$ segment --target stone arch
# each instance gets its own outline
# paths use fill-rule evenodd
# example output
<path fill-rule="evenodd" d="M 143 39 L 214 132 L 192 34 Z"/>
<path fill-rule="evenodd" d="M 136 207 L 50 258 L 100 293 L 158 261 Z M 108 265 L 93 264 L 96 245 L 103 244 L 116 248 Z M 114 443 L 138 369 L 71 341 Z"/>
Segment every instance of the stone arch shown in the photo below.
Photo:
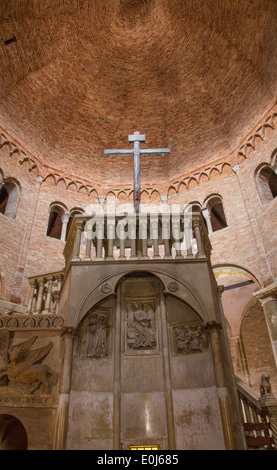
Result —
<path fill-rule="evenodd" d="M 227 331 L 235 374 L 240 378 L 251 386 L 257 391 L 259 391 L 259 383 L 261 375 L 268 367 L 270 372 L 275 368 L 275 364 L 272 349 L 262 306 L 253 294 L 262 287 L 262 286 L 255 274 L 241 266 L 235 265 L 222 265 L 213 267 L 213 269 L 217 283 L 224 286 L 224 290 L 222 294 L 222 304 L 225 318 L 228 325 Z M 257 359 L 257 350 L 261 351 Z M 277 390 L 277 380 L 274 384 Z"/>
<path fill-rule="evenodd" d="M 245 366 L 245 370 L 242 370 L 240 377 L 246 381 L 255 390 L 259 393 L 261 374 L 265 372 L 270 375 L 273 392 L 276 395 L 277 389 L 276 368 L 275 361 L 270 338 L 262 305 L 256 298 L 252 298 L 246 306 L 242 313 L 239 334 L 241 349 Z"/>
<path fill-rule="evenodd" d="M 203 204 L 203 208 L 206 208 L 209 214 L 210 222 L 209 227 L 209 232 L 214 232 L 222 229 L 227 227 L 227 222 L 223 203 L 223 199 L 221 195 L 214 193 L 216 194 L 211 194 L 204 200 Z"/>
<path fill-rule="evenodd" d="M 27 450 L 28 444 L 28 438 L 27 433 L 25 428 L 19 419 L 12 415 L 6 414 L 0 414 L 0 450 Z"/>
<path fill-rule="evenodd" d="M 59 239 L 60 241 L 62 234 L 62 226 L 63 224 L 62 219 L 63 215 L 67 212 L 67 208 L 66 207 L 63 203 L 58 202 L 54 202 L 50 204 L 48 218 L 48 222 L 47 226 L 46 235 L 52 238 Z"/>
<path fill-rule="evenodd" d="M 257 186 L 261 201 L 263 203 L 269 202 L 277 196 L 277 180 L 275 156 L 272 159 L 274 166 L 264 162 L 259 165 L 256 169 L 254 173 L 255 182 Z"/>
<path fill-rule="evenodd" d="M 0 184 L 0 212 L 9 218 L 14 219 L 16 216 L 20 195 L 20 185 L 18 181 L 14 178 L 4 178 Z"/>
<path fill-rule="evenodd" d="M 166 270 L 161 270 L 158 268 L 147 268 L 144 266 L 138 267 L 131 269 L 126 266 L 112 273 L 101 277 L 92 284 L 81 296 L 76 310 L 69 321 L 75 328 L 82 320 L 88 311 L 99 302 L 110 296 L 114 296 L 116 293 L 117 286 L 121 279 L 122 278 L 132 272 L 146 272 L 159 278 L 163 285 L 165 294 L 171 294 L 190 305 L 190 307 L 194 309 L 202 320 L 206 322 L 207 318 L 204 302 L 197 294 L 193 288 L 171 272 Z"/>

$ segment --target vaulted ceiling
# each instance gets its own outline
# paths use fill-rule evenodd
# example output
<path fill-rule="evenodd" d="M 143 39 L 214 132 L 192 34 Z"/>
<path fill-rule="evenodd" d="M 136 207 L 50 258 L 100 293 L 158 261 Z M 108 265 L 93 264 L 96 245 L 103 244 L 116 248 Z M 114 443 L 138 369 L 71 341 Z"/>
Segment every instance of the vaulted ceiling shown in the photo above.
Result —
<path fill-rule="evenodd" d="M 104 157 L 103 150 L 111 148 L 129 148 L 128 135 L 137 130 L 146 135 L 145 147 L 169 147 L 172 153 L 166 157 L 155 155 L 142 157 L 143 180 L 149 184 L 176 178 L 189 171 L 226 157 L 236 148 L 275 103 L 277 87 L 277 0 L 16 0 L 2 0 L 0 4 L 0 125 L 45 165 L 79 177 L 121 185 L 132 181 L 132 164 L 130 156 Z"/>

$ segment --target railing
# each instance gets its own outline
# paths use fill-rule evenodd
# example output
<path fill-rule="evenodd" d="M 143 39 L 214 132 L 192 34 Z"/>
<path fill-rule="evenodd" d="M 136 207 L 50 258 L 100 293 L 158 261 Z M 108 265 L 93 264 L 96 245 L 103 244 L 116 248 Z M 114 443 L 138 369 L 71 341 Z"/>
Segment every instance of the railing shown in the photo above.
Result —
<path fill-rule="evenodd" d="M 67 266 L 70 262 L 91 261 L 110 261 L 143 260 L 201 258 L 210 257 L 211 247 L 205 225 L 201 215 L 173 214 L 145 214 L 129 214 L 125 216 L 117 216 L 106 214 L 99 214 L 92 216 L 79 215 L 75 216 L 68 235 L 64 253 Z"/>
<path fill-rule="evenodd" d="M 59 271 L 59 272 L 45 274 L 38 276 L 29 277 L 30 287 L 29 300 L 26 314 L 58 314 L 59 303 L 60 299 L 60 293 L 62 285 L 63 279 L 63 272 Z"/>
<path fill-rule="evenodd" d="M 262 406 L 261 402 L 261 398 L 258 393 L 238 378 L 236 376 L 236 381 L 239 399 L 241 407 L 241 415 L 248 449 L 260 449 L 275 450 L 277 442 L 276 441 L 277 436 L 275 436 L 274 430 L 272 427 L 271 418 L 266 407 Z"/>

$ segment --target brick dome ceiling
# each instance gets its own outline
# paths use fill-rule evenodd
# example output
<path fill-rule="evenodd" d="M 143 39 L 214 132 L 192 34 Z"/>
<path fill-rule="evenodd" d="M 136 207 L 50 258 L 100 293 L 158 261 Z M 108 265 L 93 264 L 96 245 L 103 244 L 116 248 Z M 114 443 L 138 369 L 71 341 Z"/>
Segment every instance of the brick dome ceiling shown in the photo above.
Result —
<path fill-rule="evenodd" d="M 1 28 L 0 125 L 46 166 L 94 182 L 104 181 L 110 185 L 132 184 L 132 156 L 104 157 L 103 150 L 110 148 L 129 148 L 128 135 L 136 131 L 146 134 L 146 147 L 170 147 L 171 152 L 169 157 L 155 155 L 142 157 L 142 184 L 156 184 L 224 158 L 237 147 L 275 102 L 277 83 L 277 0 L 182 0 L 2 0 L 0 7 Z"/>

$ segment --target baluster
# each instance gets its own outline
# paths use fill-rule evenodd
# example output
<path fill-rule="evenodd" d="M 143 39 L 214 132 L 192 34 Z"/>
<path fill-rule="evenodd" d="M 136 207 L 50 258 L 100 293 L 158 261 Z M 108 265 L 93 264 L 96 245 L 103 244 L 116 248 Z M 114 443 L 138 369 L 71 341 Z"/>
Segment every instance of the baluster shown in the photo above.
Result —
<path fill-rule="evenodd" d="M 205 257 L 205 255 L 203 247 L 201 232 L 200 227 L 200 221 L 196 220 L 195 222 L 194 220 L 194 228 L 198 251 L 196 256 L 199 258 Z"/>
<path fill-rule="evenodd" d="M 125 232 L 124 228 L 125 226 L 125 222 L 124 220 L 120 220 L 117 225 L 118 230 L 119 232 L 120 250 L 120 254 L 119 258 L 120 260 L 124 260 L 126 259 L 125 252 Z"/>
<path fill-rule="evenodd" d="M 97 237 L 96 256 L 95 260 L 103 260 L 103 255 L 102 251 L 103 247 L 104 229 L 104 223 L 102 220 L 96 222 Z"/>
<path fill-rule="evenodd" d="M 38 295 L 37 300 L 36 309 L 34 313 L 38 314 L 41 313 L 42 301 L 43 300 L 44 284 L 45 284 L 44 279 L 40 279 L 38 282 L 39 287 L 38 290 Z"/>
<path fill-rule="evenodd" d="M 164 259 L 172 259 L 172 256 L 170 250 L 170 218 L 169 214 L 168 216 L 163 215 L 162 222 L 162 236 L 164 243 L 165 252 Z"/>
<path fill-rule="evenodd" d="M 172 229 L 174 241 L 175 251 L 176 249 L 176 254 L 175 258 L 178 259 L 184 258 L 183 257 L 181 251 L 180 229 L 180 221 L 178 220 L 174 220 L 173 218 L 172 223 Z"/>
<path fill-rule="evenodd" d="M 73 259 L 72 257 L 72 261 L 80 261 L 80 249 L 81 239 L 82 225 L 82 221 L 77 221 L 76 224 L 75 241 Z"/>
<path fill-rule="evenodd" d="M 140 227 L 139 225 L 140 231 L 140 235 L 142 250 L 142 259 L 149 259 L 149 257 L 147 251 L 147 225 L 148 223 L 147 218 L 147 214 L 143 214 L 145 215 L 141 215 L 140 220 Z"/>
<path fill-rule="evenodd" d="M 47 279 L 47 294 L 46 299 L 44 312 L 46 313 L 50 313 L 51 312 L 51 308 L 52 292 L 53 281 L 54 279 L 53 277 L 49 277 L 51 278 Z"/>
<path fill-rule="evenodd" d="M 192 222 L 190 217 L 189 220 L 186 216 L 184 219 L 184 231 L 186 247 L 186 257 L 189 258 L 193 258 L 192 247 L 191 242 L 192 226 Z"/>
<path fill-rule="evenodd" d="M 30 283 L 30 289 L 31 287 L 30 293 L 28 305 L 27 310 L 27 314 L 32 314 L 33 312 L 34 303 L 35 299 L 34 295 L 37 283 L 37 281 L 35 280 L 31 280 Z"/>
<path fill-rule="evenodd" d="M 115 237 L 115 221 L 113 220 L 108 220 L 107 226 L 108 230 L 108 255 L 107 260 L 114 260 L 113 251 L 113 245 Z"/>
<path fill-rule="evenodd" d="M 136 248 L 136 215 L 132 216 L 130 216 L 128 220 L 129 226 L 129 235 L 131 246 L 131 254 L 130 259 L 137 259 Z"/>
<path fill-rule="evenodd" d="M 160 257 L 159 253 L 158 232 L 158 220 L 151 220 L 151 218 L 150 217 L 151 229 L 151 237 L 153 240 L 153 259 L 159 259 Z"/>
<path fill-rule="evenodd" d="M 84 260 L 89 261 L 93 260 L 92 259 L 91 257 L 92 239 L 92 225 L 88 223 L 87 223 L 85 228 L 86 238 L 85 256 Z"/>

